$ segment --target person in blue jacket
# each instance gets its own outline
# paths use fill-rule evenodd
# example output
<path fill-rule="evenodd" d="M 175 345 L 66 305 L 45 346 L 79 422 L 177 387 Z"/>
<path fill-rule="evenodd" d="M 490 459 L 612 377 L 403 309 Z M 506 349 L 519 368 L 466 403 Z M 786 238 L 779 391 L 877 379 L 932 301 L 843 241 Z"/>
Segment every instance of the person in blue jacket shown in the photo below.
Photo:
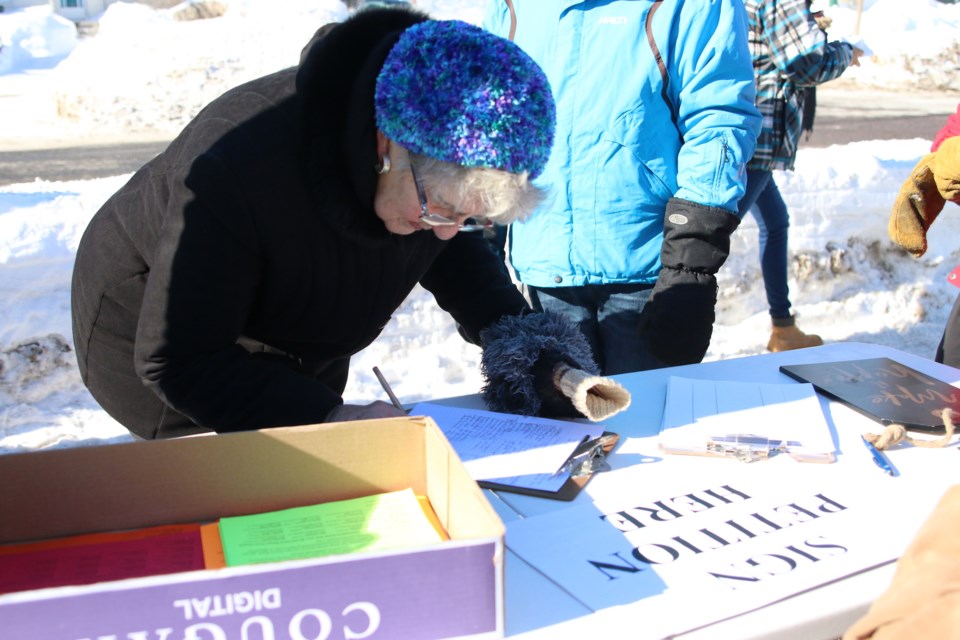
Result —
<path fill-rule="evenodd" d="M 717 295 L 716 274 L 728 256 L 730 235 L 738 227 L 737 203 L 744 191 L 746 162 L 751 158 L 760 126 L 747 38 L 747 19 L 740 0 L 579 1 L 489 0 L 483 26 L 497 34 L 511 38 L 545 69 L 557 105 L 557 131 L 551 157 L 537 184 L 548 192 L 547 201 L 526 221 L 509 226 L 508 261 L 535 309 L 559 312 L 576 321 L 587 336 L 604 375 L 699 362 L 710 345 Z"/>
<path fill-rule="evenodd" d="M 794 168 L 801 131 L 806 90 L 838 77 L 851 65 L 858 65 L 861 50 L 842 42 L 829 42 L 807 0 L 746 0 L 745 5 L 749 19 L 751 53 L 757 81 L 757 105 L 765 119 L 755 154 L 748 164 L 746 193 L 739 204 L 740 216 L 751 210 L 758 224 L 761 268 L 773 331 L 767 344 L 768 351 L 777 352 L 822 345 L 823 341 L 818 335 L 804 333 L 796 325 L 789 298 L 788 277 L 788 240 L 789 212 L 774 179 L 773 170 L 790 170 Z"/>

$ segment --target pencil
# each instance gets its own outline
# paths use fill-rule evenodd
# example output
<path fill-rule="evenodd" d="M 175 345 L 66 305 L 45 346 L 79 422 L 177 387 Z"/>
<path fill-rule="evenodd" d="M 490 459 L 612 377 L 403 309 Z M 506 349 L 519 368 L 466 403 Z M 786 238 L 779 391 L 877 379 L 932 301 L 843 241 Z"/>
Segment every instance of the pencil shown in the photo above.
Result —
<path fill-rule="evenodd" d="M 377 366 L 373 366 L 373 371 L 382 387 L 389 397 L 393 405 L 398 409 L 405 412 L 406 411 L 404 407 L 392 390 L 389 384 Z"/>

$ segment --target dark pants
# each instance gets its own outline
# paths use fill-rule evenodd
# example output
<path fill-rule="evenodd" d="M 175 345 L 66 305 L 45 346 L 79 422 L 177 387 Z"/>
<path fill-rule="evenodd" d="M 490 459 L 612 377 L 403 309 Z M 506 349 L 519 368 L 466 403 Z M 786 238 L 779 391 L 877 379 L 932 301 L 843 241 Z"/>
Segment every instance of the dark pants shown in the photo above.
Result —
<path fill-rule="evenodd" d="M 739 202 L 739 214 L 742 219 L 748 211 L 754 214 L 759 230 L 759 246 L 761 270 L 771 318 L 789 318 L 791 305 L 789 299 L 788 276 L 788 240 L 789 214 L 785 203 L 774 180 L 772 171 L 748 170 L 746 188 L 743 198 Z"/>
<path fill-rule="evenodd" d="M 639 316 L 652 291 L 652 285 L 628 285 L 612 284 L 575 287 L 542 288 L 526 286 L 525 290 L 534 309 L 538 311 L 549 311 L 563 316 L 576 323 L 588 341 L 602 374 L 609 375 L 652 369 L 662 366 L 649 352 L 647 344 L 639 335 Z"/>

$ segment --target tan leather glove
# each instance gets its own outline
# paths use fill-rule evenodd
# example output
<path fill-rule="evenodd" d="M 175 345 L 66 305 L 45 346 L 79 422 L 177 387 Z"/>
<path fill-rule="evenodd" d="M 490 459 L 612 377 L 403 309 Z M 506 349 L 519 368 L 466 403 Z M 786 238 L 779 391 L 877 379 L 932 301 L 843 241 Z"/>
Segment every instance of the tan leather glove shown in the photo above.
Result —
<path fill-rule="evenodd" d="M 937 150 L 933 168 L 935 183 L 940 194 L 945 200 L 960 204 L 960 136 L 955 136 L 944 141 Z"/>
<path fill-rule="evenodd" d="M 612 379 L 588 373 L 561 363 L 554 368 L 553 379 L 555 387 L 569 399 L 577 410 L 592 421 L 600 421 L 628 408 L 631 401 L 631 394 L 621 385 Z"/>
<path fill-rule="evenodd" d="M 925 155 L 917 164 L 902 186 L 894 204 L 888 227 L 889 237 L 897 244 L 918 258 L 927 251 L 926 233 L 942 210 L 946 201 L 960 202 L 960 137 L 952 137 L 944 141 L 936 152 Z"/>
<path fill-rule="evenodd" d="M 960 637 L 960 538 L 957 533 L 960 522 L 960 485 L 955 485 L 947 491 L 899 560 L 892 582 L 887 589 L 872 605 L 868 612 L 851 626 L 843 636 L 843 640 L 880 640 L 951 639 Z"/>
<path fill-rule="evenodd" d="M 941 211 L 946 202 L 937 189 L 932 166 L 937 154 L 931 153 L 924 156 L 916 165 L 907 180 L 903 184 L 895 201 L 888 225 L 888 233 L 891 240 L 918 258 L 927 251 L 926 233 Z"/>

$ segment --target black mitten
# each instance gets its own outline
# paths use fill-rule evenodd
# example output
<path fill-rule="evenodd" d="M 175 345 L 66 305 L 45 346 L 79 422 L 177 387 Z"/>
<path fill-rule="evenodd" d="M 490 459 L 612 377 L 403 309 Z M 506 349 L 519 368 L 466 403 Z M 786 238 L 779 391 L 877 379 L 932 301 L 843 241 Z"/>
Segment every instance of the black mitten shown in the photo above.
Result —
<path fill-rule="evenodd" d="M 598 372 L 589 344 L 577 327 L 558 315 L 545 312 L 504 317 L 480 333 L 482 346 L 481 371 L 485 381 L 481 394 L 490 410 L 499 412 L 556 417 L 578 417 L 582 415 L 554 383 L 554 370 L 560 363 L 594 374 Z"/>
<path fill-rule="evenodd" d="M 630 393 L 614 380 L 600 376 L 587 340 L 574 324 L 558 315 L 547 312 L 504 317 L 480 333 L 482 343 L 481 370 L 486 382 L 480 394 L 492 411 L 550 417 L 586 417 L 597 422 L 626 409 L 630 403 Z"/>
<path fill-rule="evenodd" d="M 701 362 L 709 345 L 714 321 L 717 290 L 716 274 L 729 255 L 730 237 L 739 224 L 740 219 L 725 209 L 701 205 L 673 197 L 668 203 L 664 223 L 664 237 L 661 253 L 662 271 L 641 314 L 639 332 L 647 339 L 652 354 L 665 365 L 671 366 Z"/>

